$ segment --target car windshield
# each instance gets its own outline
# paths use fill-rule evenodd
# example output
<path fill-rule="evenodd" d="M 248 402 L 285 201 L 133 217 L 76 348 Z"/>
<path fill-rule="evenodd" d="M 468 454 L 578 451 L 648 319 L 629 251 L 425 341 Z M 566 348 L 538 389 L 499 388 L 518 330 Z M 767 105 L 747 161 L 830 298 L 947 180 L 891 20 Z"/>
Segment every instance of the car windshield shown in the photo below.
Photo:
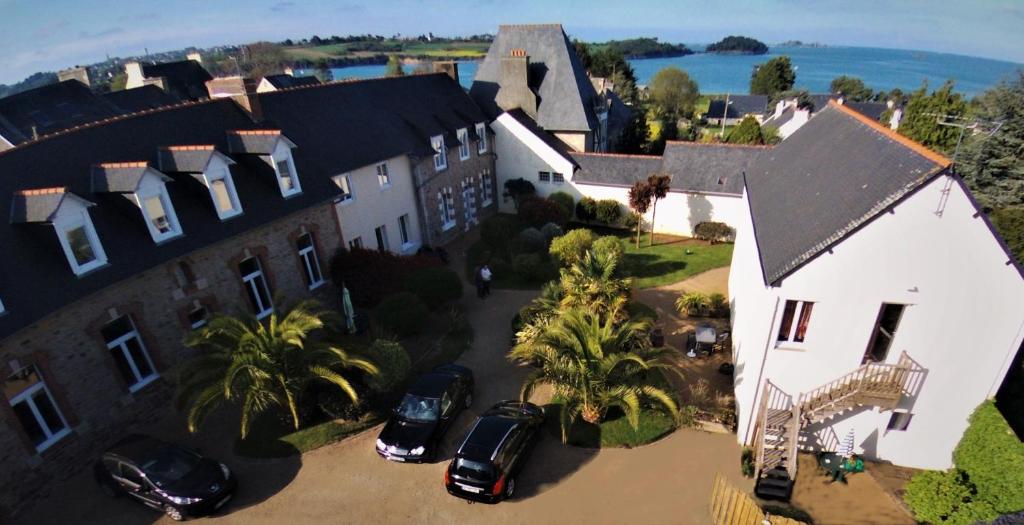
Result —
<path fill-rule="evenodd" d="M 462 477 L 478 481 L 489 482 L 494 478 L 492 465 L 486 463 L 474 461 L 463 458 L 456 458 L 455 473 Z"/>
<path fill-rule="evenodd" d="M 160 487 L 174 484 L 198 468 L 201 464 L 200 458 L 195 454 L 177 447 L 169 446 L 164 446 L 157 449 L 153 455 L 141 464 L 142 469 L 150 480 Z"/>
<path fill-rule="evenodd" d="M 439 400 L 434 398 L 427 398 L 410 394 L 406 394 L 400 403 L 396 411 L 397 416 L 405 420 L 417 422 L 430 422 L 437 421 L 439 416 Z"/>

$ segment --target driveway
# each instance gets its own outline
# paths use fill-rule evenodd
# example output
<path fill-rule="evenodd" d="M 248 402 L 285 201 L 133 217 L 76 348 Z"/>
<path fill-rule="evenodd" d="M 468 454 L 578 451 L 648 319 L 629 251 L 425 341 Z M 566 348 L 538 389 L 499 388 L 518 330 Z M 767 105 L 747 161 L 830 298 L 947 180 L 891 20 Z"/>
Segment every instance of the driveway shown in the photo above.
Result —
<path fill-rule="evenodd" d="M 706 510 L 715 473 L 721 472 L 740 489 L 749 490 L 752 484 L 738 475 L 740 450 L 733 436 L 681 430 L 653 444 L 635 449 L 590 450 L 563 446 L 555 438 L 545 435 L 519 478 L 515 499 L 496 505 L 470 504 L 446 494 L 442 480 L 447 461 L 424 465 L 398 464 L 381 460 L 373 450 L 378 428 L 290 460 L 255 461 L 234 458 L 224 446 L 205 450 L 229 463 L 241 479 L 239 495 L 218 516 L 203 519 L 208 522 L 257 524 L 348 523 L 585 523 L 706 524 L 710 520 Z M 467 431 L 474 417 L 496 401 L 516 397 L 526 370 L 509 363 L 505 357 L 511 336 L 510 321 L 515 312 L 537 294 L 531 291 L 496 290 L 487 300 L 476 299 L 473 288 L 466 286 L 465 303 L 476 334 L 474 345 L 458 360 L 476 373 L 477 390 L 473 407 L 464 413 L 448 435 L 446 459 Z M 171 523 L 168 519 L 131 501 L 105 499 L 85 473 L 53 488 L 51 497 L 22 518 L 31 523 Z M 227 422 L 223 432 L 234 432 L 233 423 Z"/>

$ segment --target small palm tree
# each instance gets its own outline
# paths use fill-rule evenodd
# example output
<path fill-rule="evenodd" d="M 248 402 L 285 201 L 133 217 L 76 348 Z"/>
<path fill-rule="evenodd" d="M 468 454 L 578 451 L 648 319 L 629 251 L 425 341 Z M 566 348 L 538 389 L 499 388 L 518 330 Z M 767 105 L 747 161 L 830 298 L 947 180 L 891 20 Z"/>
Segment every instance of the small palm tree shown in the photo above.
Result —
<path fill-rule="evenodd" d="M 597 424 L 603 419 L 610 407 L 619 407 L 634 430 L 638 428 L 642 402 L 646 400 L 656 402 L 678 419 L 678 405 L 670 394 L 653 383 L 651 372 L 660 369 L 676 370 L 668 363 L 669 350 L 651 348 L 647 334 L 650 325 L 644 321 L 616 322 L 620 312 L 598 313 L 580 307 L 564 312 L 550 322 L 535 339 L 516 345 L 510 353 L 510 359 L 536 364 L 540 367 L 529 375 L 522 386 L 520 395 L 523 400 L 529 399 L 535 389 L 542 385 L 549 385 L 564 403 L 561 412 L 562 441 L 566 443 L 570 429 L 579 417 L 590 424 Z"/>
<path fill-rule="evenodd" d="M 560 284 L 563 294 L 560 304 L 561 308 L 583 308 L 602 313 L 614 311 L 621 311 L 630 298 L 632 280 L 614 277 L 619 260 L 613 252 L 595 252 L 591 250 L 586 252 L 581 260 L 570 267 L 561 271 Z"/>
<path fill-rule="evenodd" d="M 649 176 L 647 183 L 651 193 L 652 204 L 651 205 L 652 212 L 651 229 L 649 239 L 649 246 L 653 246 L 654 233 L 655 227 L 656 207 L 659 200 L 666 197 L 670 189 L 670 183 L 671 179 L 668 175 L 658 174 Z"/>
<path fill-rule="evenodd" d="M 708 295 L 698 292 L 683 292 L 675 303 L 676 309 L 682 314 L 688 316 L 700 316 L 707 312 L 711 306 L 711 301 Z"/>
<path fill-rule="evenodd" d="M 639 248 L 640 238 L 643 220 L 642 217 L 649 209 L 652 201 L 653 195 L 652 189 L 646 181 L 636 181 L 630 189 L 628 195 L 630 208 L 636 212 L 640 217 L 637 223 L 636 242 L 636 248 Z"/>
<path fill-rule="evenodd" d="M 275 312 L 264 324 L 252 317 L 238 318 L 225 315 L 214 316 L 206 326 L 191 335 L 186 341 L 186 346 L 203 348 L 205 354 L 184 365 L 181 374 L 181 387 L 177 400 L 181 406 L 188 406 L 188 427 L 190 432 L 195 432 L 209 413 L 225 402 L 241 403 L 242 413 L 240 434 L 244 440 L 255 417 L 272 408 L 287 411 L 296 431 L 302 424 L 299 412 L 303 396 L 316 381 L 336 386 L 354 402 L 358 402 L 358 395 L 348 378 L 343 375 L 346 371 L 357 370 L 373 375 L 378 373 L 378 367 L 368 360 L 349 353 L 335 344 L 320 337 L 322 329 L 335 323 L 333 312 L 325 311 L 316 301 L 307 301 L 296 305 L 279 318 Z"/>

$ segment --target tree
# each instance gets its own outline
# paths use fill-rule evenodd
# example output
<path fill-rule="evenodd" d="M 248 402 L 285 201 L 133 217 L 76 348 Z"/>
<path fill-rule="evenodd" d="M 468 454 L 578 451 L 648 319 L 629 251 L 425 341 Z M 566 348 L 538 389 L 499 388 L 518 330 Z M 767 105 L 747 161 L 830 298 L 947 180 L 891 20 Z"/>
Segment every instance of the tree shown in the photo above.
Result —
<path fill-rule="evenodd" d="M 658 200 L 665 198 L 670 188 L 670 177 L 666 175 L 652 175 L 648 177 L 647 183 L 651 191 L 652 203 L 652 213 L 651 228 L 649 242 L 649 246 L 653 246 L 654 233 L 655 227 L 656 208 Z"/>
<path fill-rule="evenodd" d="M 660 70 L 651 81 L 649 89 L 650 98 L 655 106 L 662 114 L 675 119 L 687 115 L 692 114 L 695 102 L 699 96 L 699 91 L 696 82 L 691 79 L 686 72 L 679 68 L 672 66 Z"/>
<path fill-rule="evenodd" d="M 524 381 L 520 393 L 522 400 L 529 399 L 536 388 L 546 385 L 552 387 L 556 396 L 563 401 L 560 417 L 563 443 L 567 441 L 571 427 L 580 417 L 589 424 L 599 424 L 612 406 L 620 408 L 633 428 L 637 430 L 643 401 L 655 402 L 678 419 L 678 406 L 670 393 L 655 385 L 655 372 L 669 368 L 670 350 L 651 348 L 648 333 L 650 326 L 646 321 L 617 322 L 617 312 L 601 314 L 581 308 L 575 308 L 562 313 L 542 328 L 535 339 L 516 345 L 509 355 L 512 360 L 540 365 Z"/>
<path fill-rule="evenodd" d="M 834 94 L 842 94 L 846 101 L 854 101 L 859 102 L 872 100 L 874 94 L 873 90 L 867 87 L 860 78 L 842 75 L 832 80 L 830 84 L 830 92 Z"/>
<path fill-rule="evenodd" d="M 561 308 L 582 308 L 592 312 L 621 312 L 621 308 L 625 306 L 629 299 L 632 284 L 630 280 L 616 277 L 621 255 L 611 250 L 589 250 L 584 253 L 583 257 L 568 268 L 561 269 L 559 281 L 563 294 L 560 304 Z"/>
<path fill-rule="evenodd" d="M 899 128 L 900 132 L 930 148 L 946 153 L 952 153 L 960 136 L 960 128 L 940 125 L 938 121 L 940 116 L 961 117 L 967 112 L 967 104 L 962 95 L 953 91 L 954 86 L 953 81 L 947 81 L 942 87 L 929 94 L 926 82 L 917 90 L 910 95 Z"/>
<path fill-rule="evenodd" d="M 590 249 L 597 237 L 592 230 L 584 228 L 579 228 L 571 230 L 563 235 L 554 239 L 549 248 L 549 253 L 554 257 L 564 266 L 570 266 L 577 263 L 582 260 L 585 255 Z"/>
<path fill-rule="evenodd" d="M 788 56 L 779 56 L 771 59 L 765 63 L 755 66 L 750 85 L 750 94 L 756 94 L 771 95 L 791 89 L 795 83 L 796 75 Z"/>
<path fill-rule="evenodd" d="M 536 195 L 536 189 L 532 182 L 522 178 L 508 180 L 504 184 L 505 193 L 512 198 L 517 211 L 525 197 Z"/>
<path fill-rule="evenodd" d="M 635 212 L 641 216 L 645 214 L 650 206 L 652 198 L 652 190 L 646 181 L 636 181 L 629 191 L 629 205 Z M 639 248 L 640 237 L 642 226 L 642 219 L 637 224 L 637 228 L 636 247 Z"/>
<path fill-rule="evenodd" d="M 985 121 L 1002 123 L 994 134 L 982 133 L 966 139 L 960 155 L 958 170 L 986 210 L 1017 208 L 1024 206 L 1024 71 L 1020 71 L 1012 82 L 1003 83 L 991 89 L 978 98 L 979 105 L 978 116 Z M 1017 254 L 1024 253 L 1024 240 L 1020 243 Z M 1017 228 L 1018 240 L 1024 229 Z M 1021 212 L 1016 212 L 1017 217 L 1024 216 Z"/>
<path fill-rule="evenodd" d="M 587 71 L 591 70 L 592 64 L 592 59 L 589 50 L 589 46 L 587 43 L 577 39 L 574 39 L 572 43 L 577 56 L 578 57 L 583 68 Z"/>
<path fill-rule="evenodd" d="M 738 144 L 749 144 L 760 145 L 765 143 L 765 139 L 763 135 L 762 130 L 756 119 L 751 116 L 747 116 L 735 127 L 730 130 L 725 138 L 725 143 Z"/>
<path fill-rule="evenodd" d="M 223 403 L 240 403 L 242 410 L 240 428 L 241 438 L 246 438 L 253 421 L 261 414 L 272 408 L 286 412 L 297 431 L 302 425 L 300 411 L 307 393 L 317 383 L 335 386 L 355 403 L 360 399 L 350 379 L 343 374 L 360 371 L 372 376 L 378 373 L 378 367 L 369 360 L 344 350 L 322 332 L 325 327 L 338 321 L 333 314 L 323 309 L 314 301 L 306 301 L 296 305 L 280 317 L 274 312 L 264 324 L 251 317 L 239 318 L 223 315 L 215 315 L 207 325 L 188 336 L 186 346 L 203 348 L 203 355 L 185 364 L 181 372 L 182 383 L 178 398 L 180 405 L 190 405 L 187 420 L 189 432 L 195 432 L 209 414 Z"/>
<path fill-rule="evenodd" d="M 386 64 L 385 75 L 389 77 L 399 77 L 405 75 L 401 60 L 397 55 L 390 55 Z"/>

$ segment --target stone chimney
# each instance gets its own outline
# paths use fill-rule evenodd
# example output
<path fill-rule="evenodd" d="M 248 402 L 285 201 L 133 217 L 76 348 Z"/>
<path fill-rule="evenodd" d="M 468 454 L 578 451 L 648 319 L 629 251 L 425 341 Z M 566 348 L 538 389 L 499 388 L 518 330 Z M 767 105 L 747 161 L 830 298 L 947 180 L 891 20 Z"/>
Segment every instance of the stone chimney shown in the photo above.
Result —
<path fill-rule="evenodd" d="M 200 53 L 196 52 L 193 52 L 186 55 L 187 60 L 193 61 L 202 64 L 202 57 Z"/>
<path fill-rule="evenodd" d="M 144 84 L 145 77 L 144 77 L 142 65 L 136 61 L 134 61 L 125 63 L 125 70 L 127 78 L 126 81 L 126 89 L 130 89 L 140 87 Z"/>
<path fill-rule="evenodd" d="M 536 96 L 530 88 L 528 83 L 529 75 L 529 58 L 524 49 L 516 48 L 511 50 L 510 56 L 501 58 L 499 80 L 499 89 L 496 95 L 496 103 L 502 110 L 508 110 L 520 108 L 533 118 L 537 119 L 537 105 Z"/>
<path fill-rule="evenodd" d="M 77 80 L 87 86 L 91 86 L 89 75 L 88 71 L 86 67 L 74 67 L 58 72 L 58 80 L 62 82 L 68 80 Z"/>
<path fill-rule="evenodd" d="M 438 61 L 433 63 L 433 72 L 438 73 L 440 72 L 445 73 L 457 83 L 459 82 L 458 65 L 456 61 Z"/>
<path fill-rule="evenodd" d="M 249 114 L 255 123 L 263 120 L 262 110 L 257 92 L 259 82 L 253 79 L 236 76 L 230 77 L 218 77 L 206 82 L 206 86 L 211 99 L 222 98 L 230 98 Z"/>

